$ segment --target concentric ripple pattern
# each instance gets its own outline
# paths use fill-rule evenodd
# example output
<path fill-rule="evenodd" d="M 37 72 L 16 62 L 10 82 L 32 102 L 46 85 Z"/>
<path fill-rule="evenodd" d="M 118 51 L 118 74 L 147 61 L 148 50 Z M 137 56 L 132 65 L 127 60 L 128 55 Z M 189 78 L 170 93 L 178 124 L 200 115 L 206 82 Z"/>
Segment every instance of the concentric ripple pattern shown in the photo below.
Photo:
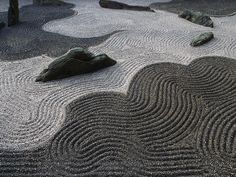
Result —
<path fill-rule="evenodd" d="M 180 177 L 236 176 L 236 97 L 235 76 L 236 60 L 220 57 L 205 57 L 194 60 L 187 66 L 170 63 L 160 63 L 147 66 L 137 73 L 132 80 L 126 93 L 110 91 L 104 91 L 87 94 L 71 102 L 66 108 L 66 117 L 62 126 L 52 138 L 42 147 L 30 150 L 18 151 L 0 150 L 0 169 L 2 177 L 16 176 L 20 177 L 31 176 L 83 177 L 88 176 L 144 176 L 182 176 Z"/>

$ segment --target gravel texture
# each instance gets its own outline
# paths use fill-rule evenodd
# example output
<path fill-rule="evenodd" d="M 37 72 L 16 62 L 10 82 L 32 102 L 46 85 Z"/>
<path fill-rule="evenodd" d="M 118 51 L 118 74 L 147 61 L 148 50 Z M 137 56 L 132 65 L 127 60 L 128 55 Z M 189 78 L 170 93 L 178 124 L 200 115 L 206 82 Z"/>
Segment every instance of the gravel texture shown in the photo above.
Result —
<path fill-rule="evenodd" d="M 44 55 L 28 59 L 8 62 L 0 61 L 0 172 L 0 176 L 5 177 L 13 176 L 22 177 L 31 177 L 35 176 L 46 177 L 125 176 L 129 177 L 140 176 L 145 177 L 149 176 L 214 177 L 220 177 L 236 176 L 235 142 L 236 66 L 236 40 L 235 34 L 236 16 L 217 18 L 213 18 L 216 27 L 212 30 L 217 37 L 209 43 L 193 49 L 189 44 L 194 37 L 210 29 L 179 18 L 175 14 L 161 11 L 154 13 L 142 12 L 120 11 L 100 8 L 97 0 L 67 0 L 67 2 L 75 4 L 73 16 L 48 22 L 42 27 L 51 35 L 56 35 L 70 39 L 90 38 L 108 35 L 107 40 L 88 48 L 97 54 L 105 53 L 117 61 L 116 65 L 97 72 L 46 83 L 38 83 L 34 81 L 39 72 L 54 59 Z M 207 57 L 213 55 L 217 57 Z"/>
<path fill-rule="evenodd" d="M 46 23 L 52 20 L 64 18 L 72 16 L 78 13 L 71 9 L 75 6 L 72 4 L 66 4 L 61 6 L 41 6 L 31 5 L 25 6 L 20 9 L 20 24 L 15 26 L 2 29 L 0 33 L 0 60 L 16 60 L 28 58 L 38 56 L 43 54 L 47 54 L 49 56 L 56 56 L 60 55 L 64 53 L 71 48 L 80 46 L 86 48 L 90 46 L 99 44 L 108 38 L 112 34 L 106 34 L 99 36 L 88 38 L 74 38 L 72 37 L 59 35 L 54 33 L 46 32 L 42 30 L 42 26 Z M 3 21 L 7 22 L 7 12 L 0 12 L 0 19 L 3 19 Z M 68 28 L 72 28 L 69 25 Z"/>
<path fill-rule="evenodd" d="M 211 16 L 219 17 L 235 15 L 236 13 L 236 1 L 234 0 L 188 0 L 173 0 L 173 1 L 166 3 L 153 3 L 151 6 L 152 8 L 160 10 L 166 10 L 170 12 L 177 13 L 178 13 L 186 9 L 187 9 L 204 12 L 205 13 Z"/>
<path fill-rule="evenodd" d="M 7 114 L 9 110 L 20 105 L 22 108 L 29 105 L 29 97 L 39 95 L 39 89 L 32 90 L 27 83 L 23 91 L 28 92 L 28 98 L 14 104 L 9 100 L 9 107 L 5 107 L 5 113 L 0 115 L 6 119 L 1 122 L 1 135 L 4 134 L 5 145 L 19 144 L 19 150 L 9 151 L 10 145 L 6 150 L 0 149 L 0 168 L 2 177 L 15 176 L 21 177 L 30 176 L 51 177 L 56 176 L 60 177 L 87 176 L 191 176 L 195 177 L 236 175 L 235 166 L 235 141 L 236 67 L 236 61 L 228 58 L 220 57 L 204 57 L 193 61 L 188 66 L 171 63 L 162 63 L 150 65 L 138 71 L 130 81 L 126 91 L 121 92 L 120 88 L 112 91 L 107 89 L 112 86 L 113 88 L 124 85 L 124 78 L 130 74 L 118 71 L 122 68 L 127 70 L 138 66 L 125 62 L 121 65 L 94 75 L 98 76 L 106 73 L 107 77 L 100 78 L 95 81 L 82 80 L 89 76 L 43 85 L 33 85 L 41 88 L 41 94 L 51 91 L 39 104 L 39 109 L 33 114 L 27 114 L 32 117 L 22 117 L 20 121 Z M 21 85 L 24 77 L 29 75 L 30 71 L 19 74 L 16 78 L 21 79 L 21 84 L 18 79 L 17 85 Z M 25 147 L 29 148 L 35 141 L 39 141 L 34 149 L 23 150 L 21 142 L 25 142 Z M 52 138 L 42 145 L 42 138 L 46 138 L 45 132 Z M 94 92 L 84 95 L 89 89 Z M 18 91 L 14 96 L 21 96 Z M 165 56 L 160 56 L 155 59 L 160 59 Z M 81 88 L 82 83 L 86 90 Z M 95 85 L 98 90 L 94 90 Z M 60 85 L 60 89 L 56 88 Z"/>

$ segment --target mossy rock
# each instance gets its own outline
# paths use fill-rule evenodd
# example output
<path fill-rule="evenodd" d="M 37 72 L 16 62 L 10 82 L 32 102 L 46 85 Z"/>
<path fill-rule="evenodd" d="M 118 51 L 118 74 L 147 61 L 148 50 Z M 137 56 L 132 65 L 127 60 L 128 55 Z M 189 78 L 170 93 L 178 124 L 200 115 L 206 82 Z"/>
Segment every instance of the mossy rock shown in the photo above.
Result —
<path fill-rule="evenodd" d="M 213 28 L 214 26 L 212 19 L 208 16 L 200 12 L 190 11 L 191 10 L 186 10 L 182 12 L 179 14 L 179 18 L 180 17 L 192 22 L 193 23 L 198 24 L 204 26 Z"/>
<path fill-rule="evenodd" d="M 88 73 L 96 71 L 100 69 L 108 67 L 116 64 L 116 61 L 112 59 L 105 54 L 98 55 L 96 56 L 92 53 L 82 48 L 75 48 L 70 50 L 65 54 L 56 59 L 51 63 L 49 64 L 48 68 L 43 70 L 36 79 L 36 82 L 40 81 L 44 82 L 53 80 L 60 79 L 76 75 Z"/>
<path fill-rule="evenodd" d="M 211 32 L 205 32 L 207 33 L 203 33 L 198 36 L 192 40 L 191 44 L 190 45 L 194 47 L 202 45 L 210 41 L 214 38 L 214 34 Z"/>

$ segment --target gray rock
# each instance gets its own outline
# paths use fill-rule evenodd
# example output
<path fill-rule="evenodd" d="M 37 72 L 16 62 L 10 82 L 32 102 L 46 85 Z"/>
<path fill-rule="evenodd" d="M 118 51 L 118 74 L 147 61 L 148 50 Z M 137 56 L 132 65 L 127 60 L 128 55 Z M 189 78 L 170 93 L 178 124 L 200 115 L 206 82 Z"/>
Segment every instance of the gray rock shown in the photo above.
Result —
<path fill-rule="evenodd" d="M 117 9 L 132 10 L 141 11 L 143 11 L 156 12 L 150 8 L 151 7 L 145 6 L 132 6 L 127 4 L 114 1 L 108 0 L 100 0 L 99 2 L 100 6 L 104 8 Z"/>
<path fill-rule="evenodd" d="M 18 0 L 11 0 L 9 1 L 10 5 L 9 3 L 8 16 L 8 26 L 17 25 L 15 24 L 19 23 L 19 7 Z"/>
<path fill-rule="evenodd" d="M 96 71 L 97 70 L 111 66 L 116 64 L 116 62 L 105 54 L 98 55 L 96 56 L 90 52 L 82 48 L 75 48 L 70 50 L 65 54 L 61 56 L 49 64 L 48 68 L 43 70 L 36 79 L 36 82 L 40 81 L 44 82 L 52 80 L 60 79 L 76 75 L 83 74 Z"/>
<path fill-rule="evenodd" d="M 212 19 L 208 16 L 200 12 L 191 11 L 187 10 L 184 11 L 179 14 L 179 17 L 183 18 L 196 24 L 202 25 L 204 26 L 213 28 L 214 27 Z"/>
<path fill-rule="evenodd" d="M 214 38 L 214 34 L 211 32 L 205 32 L 207 33 L 202 33 L 202 34 L 193 39 L 190 45 L 193 46 L 193 47 L 202 45 L 208 42 Z"/>
<path fill-rule="evenodd" d="M 4 22 L 0 22 L 0 30 L 5 27 L 5 23 Z"/>

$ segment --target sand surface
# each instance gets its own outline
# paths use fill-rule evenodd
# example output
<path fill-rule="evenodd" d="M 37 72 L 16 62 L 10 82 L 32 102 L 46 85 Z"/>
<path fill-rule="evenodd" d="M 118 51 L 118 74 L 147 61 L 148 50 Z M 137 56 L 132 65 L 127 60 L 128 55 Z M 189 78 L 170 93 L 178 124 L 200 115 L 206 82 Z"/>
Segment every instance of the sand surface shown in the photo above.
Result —
<path fill-rule="evenodd" d="M 34 83 L 35 78 L 41 70 L 47 66 L 53 59 L 45 55 L 18 61 L 8 62 L 0 61 L 0 79 L 1 83 L 0 98 L 0 160 L 5 163 L 0 164 L 0 169 L 5 170 L 2 176 L 16 175 L 21 176 L 70 176 L 194 176 L 231 176 L 236 174 L 235 169 L 235 155 L 236 151 L 235 136 L 236 71 L 236 60 L 223 57 L 236 58 L 236 16 L 217 18 L 213 18 L 215 25 L 214 29 L 203 27 L 178 18 L 175 14 L 161 11 L 154 13 L 104 9 L 100 8 L 97 0 L 66 0 L 76 5 L 73 10 L 77 12 L 74 16 L 48 22 L 42 28 L 49 33 L 73 38 L 94 38 L 116 32 L 100 44 L 88 48 L 97 54 L 105 52 L 119 63 L 116 65 L 98 72 L 47 83 Z M 211 30 L 215 35 L 215 39 L 209 43 L 200 47 L 192 48 L 189 44 L 192 38 L 200 33 Z M 212 58 L 195 59 L 200 57 L 213 55 L 224 56 Z M 169 64 L 159 64 L 165 62 Z"/>

